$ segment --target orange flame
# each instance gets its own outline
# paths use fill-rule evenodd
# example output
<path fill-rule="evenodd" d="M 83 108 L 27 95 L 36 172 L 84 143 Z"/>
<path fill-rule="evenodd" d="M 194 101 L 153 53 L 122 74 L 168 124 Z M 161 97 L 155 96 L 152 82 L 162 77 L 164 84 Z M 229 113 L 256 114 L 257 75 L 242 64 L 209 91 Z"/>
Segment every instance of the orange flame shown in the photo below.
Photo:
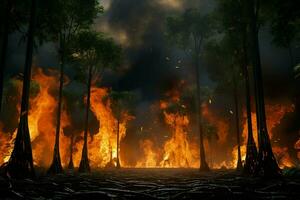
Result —
<path fill-rule="evenodd" d="M 42 69 L 39 68 L 34 72 L 33 79 L 39 86 L 39 93 L 35 97 L 30 99 L 30 107 L 28 119 L 28 123 L 29 127 L 32 146 L 34 164 L 40 166 L 44 167 L 49 166 L 52 160 L 53 149 L 54 145 L 55 137 L 55 117 L 57 105 L 57 101 L 50 93 L 52 88 L 58 88 L 57 79 L 52 75 L 47 75 L 43 73 Z M 67 138 L 63 135 L 63 128 L 69 125 L 69 120 L 67 115 L 65 111 L 63 111 L 61 121 L 61 135 L 60 140 L 61 154 L 63 158 L 67 153 L 64 149 L 64 147 L 68 142 Z M 6 149 L 0 152 L 5 152 L 6 156 L 4 158 L 1 162 L 1 164 L 8 161 L 13 148 L 13 143 L 17 130 L 15 130 L 13 135 L 5 140 L 7 144 Z M 2 138 L 5 135 L 11 135 L 6 133 L 1 133 Z M 64 165 L 66 164 L 65 160 L 61 160 Z M 17 105 L 19 110 L 20 110 L 19 105 Z"/>

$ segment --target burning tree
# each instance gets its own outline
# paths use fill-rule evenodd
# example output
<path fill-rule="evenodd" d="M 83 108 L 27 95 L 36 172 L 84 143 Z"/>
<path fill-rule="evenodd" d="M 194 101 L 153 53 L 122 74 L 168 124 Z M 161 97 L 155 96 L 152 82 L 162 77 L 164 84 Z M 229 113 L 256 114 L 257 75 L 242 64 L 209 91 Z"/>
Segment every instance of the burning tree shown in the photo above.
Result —
<path fill-rule="evenodd" d="M 90 99 L 91 91 L 91 87 L 96 83 L 97 79 L 101 79 L 104 71 L 107 68 L 113 68 L 119 65 L 121 58 L 121 47 L 115 44 L 113 40 L 109 38 L 106 38 L 103 34 L 92 31 L 84 31 L 79 33 L 73 41 L 70 47 L 70 56 L 73 61 L 77 61 L 77 64 L 79 64 L 79 70 L 83 71 L 83 72 L 87 71 L 87 90 L 86 105 L 84 131 L 84 143 L 82 151 L 82 156 L 79 168 L 79 172 L 85 172 L 90 171 L 88 156 L 87 137 L 88 137 L 89 127 L 88 120 L 89 122 Z"/>
<path fill-rule="evenodd" d="M 172 137 L 165 143 L 164 148 L 164 153 L 163 160 L 161 166 L 166 167 L 166 166 L 179 167 L 188 167 L 191 165 L 192 157 L 189 144 L 185 130 L 189 124 L 189 120 L 187 116 L 187 112 L 186 108 L 181 101 L 176 101 L 171 103 L 161 102 L 161 107 L 163 110 L 164 117 L 167 124 L 173 129 Z"/>
<path fill-rule="evenodd" d="M 14 147 L 10 158 L 5 169 L 9 175 L 9 176 L 17 178 L 28 177 L 34 177 L 35 175 L 33 163 L 30 136 L 28 125 L 29 96 L 31 73 L 32 60 L 34 39 L 36 18 L 37 6 L 37 0 L 32 0 L 31 3 L 30 15 L 30 19 L 28 31 L 28 38 L 27 43 L 25 65 L 23 83 L 22 98 L 21 107 L 20 120 L 17 133 L 15 140 Z"/>
<path fill-rule="evenodd" d="M 236 129 L 237 147 L 237 170 L 241 171 L 243 168 L 241 156 L 241 143 L 240 139 L 241 135 L 240 126 L 240 103 L 239 99 L 240 95 L 239 89 L 238 89 L 241 84 L 242 79 L 241 69 L 239 63 L 239 57 L 235 40 L 234 34 L 229 32 L 222 39 L 218 44 L 213 42 L 206 46 L 206 58 L 207 62 L 210 62 L 213 66 L 218 67 L 214 75 L 213 75 L 219 83 L 216 89 L 223 92 L 229 92 L 233 98 L 234 108 L 230 111 L 233 116 L 234 114 L 235 125 Z"/>
<path fill-rule="evenodd" d="M 251 96 L 249 70 L 248 47 L 249 49 L 248 26 L 245 11 L 245 1 L 240 1 L 238 2 L 230 0 L 218 0 L 219 4 L 216 10 L 216 15 L 218 19 L 222 34 L 223 32 L 227 38 L 227 43 L 226 47 L 226 51 L 229 50 L 230 54 L 226 56 L 232 57 L 234 61 L 236 66 L 240 68 L 240 73 L 242 73 L 244 81 L 245 91 L 247 122 L 248 135 L 246 156 L 244 168 L 244 172 L 248 174 L 253 174 L 255 170 L 257 163 L 257 151 L 254 139 L 253 137 L 251 109 Z"/>
<path fill-rule="evenodd" d="M 266 118 L 264 98 L 263 81 L 261 66 L 260 52 L 259 47 L 259 41 L 258 37 L 260 21 L 260 7 L 262 2 L 253 0 L 248 0 L 245 4 L 247 7 L 247 21 L 249 25 L 249 37 L 250 45 L 251 59 L 253 66 L 254 83 L 255 87 L 256 107 L 257 124 L 258 134 L 258 144 L 259 148 L 258 157 L 258 164 L 256 169 L 256 173 L 265 176 L 271 176 L 271 177 L 280 175 L 281 171 L 275 158 L 273 153 L 266 122 Z"/>
<path fill-rule="evenodd" d="M 127 121 L 131 119 L 132 117 L 129 112 L 131 109 L 133 104 L 136 100 L 134 94 L 130 92 L 126 91 L 119 92 L 117 91 L 112 91 L 106 96 L 105 96 L 103 100 L 105 101 L 109 100 L 111 104 L 112 110 L 116 118 L 116 131 L 117 135 L 116 139 L 117 143 L 116 154 L 116 162 L 115 164 L 116 168 L 121 168 L 120 159 L 120 139 L 121 141 L 120 134 L 120 123 L 123 121 Z M 112 156 L 111 155 L 111 158 L 112 160 Z M 112 151 L 111 154 L 112 155 Z"/>
<path fill-rule="evenodd" d="M 92 23 L 94 18 L 96 17 L 98 13 L 102 12 L 103 8 L 98 5 L 98 1 L 94 0 L 83 1 L 81 0 L 70 0 L 64 1 L 54 0 L 51 5 L 54 13 L 49 18 L 49 22 L 47 28 L 50 36 L 53 40 L 58 42 L 59 46 L 58 52 L 59 56 L 60 64 L 60 79 L 58 99 L 57 119 L 55 141 L 53 157 L 52 163 L 47 173 L 59 173 L 63 171 L 61 164 L 59 149 L 59 141 L 61 117 L 62 103 L 64 80 L 64 72 L 65 62 L 67 54 L 69 42 L 74 38 L 76 34 L 83 30 L 87 30 Z"/>
<path fill-rule="evenodd" d="M 200 61 L 202 50 L 203 45 L 205 40 L 210 36 L 212 28 L 211 26 L 212 24 L 210 19 L 212 19 L 207 15 L 202 15 L 200 11 L 191 9 L 186 11 L 181 15 L 167 18 L 167 25 L 168 37 L 178 46 L 183 49 L 190 58 L 192 62 L 195 67 L 196 75 L 196 84 L 197 88 L 196 97 L 196 110 L 199 111 L 197 115 L 197 124 L 199 133 L 200 143 L 200 161 L 201 159 L 200 170 L 203 171 L 209 171 L 205 156 L 205 152 L 203 142 L 202 111 L 200 103 L 201 102 L 200 87 L 201 89 L 200 80 Z"/>

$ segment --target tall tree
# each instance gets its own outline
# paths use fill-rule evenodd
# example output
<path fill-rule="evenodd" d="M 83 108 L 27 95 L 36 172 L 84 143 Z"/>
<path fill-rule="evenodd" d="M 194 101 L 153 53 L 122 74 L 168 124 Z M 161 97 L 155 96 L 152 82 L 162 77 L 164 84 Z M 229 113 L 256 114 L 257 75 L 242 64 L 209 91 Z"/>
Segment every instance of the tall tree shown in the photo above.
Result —
<path fill-rule="evenodd" d="M 34 177 L 35 175 L 33 163 L 30 136 L 28 125 L 28 118 L 29 98 L 29 94 L 31 75 L 32 58 L 33 52 L 34 37 L 35 31 L 37 0 L 32 0 L 31 3 L 30 15 L 30 19 L 28 31 L 28 35 L 26 53 L 25 65 L 23 81 L 22 99 L 21 106 L 20 120 L 15 141 L 13 150 L 10 158 L 7 164 L 6 169 L 9 176 L 17 178 L 30 177 Z"/>
<path fill-rule="evenodd" d="M 55 143 L 54 147 L 53 160 L 51 165 L 47 173 L 59 173 L 63 171 L 61 163 L 59 148 L 59 138 L 61 129 L 60 125 L 63 93 L 64 79 L 64 69 L 66 60 L 67 48 L 70 42 L 75 36 L 80 31 L 88 29 L 93 22 L 98 13 L 102 12 L 102 7 L 98 5 L 98 0 L 66 0 L 62 1 L 58 0 L 54 0 L 53 4 L 52 4 L 55 15 L 49 18 L 48 26 L 50 35 L 59 43 L 59 47 L 58 51 L 60 62 L 60 72 L 58 102 L 56 125 Z"/>
<path fill-rule="evenodd" d="M 299 1 L 287 0 L 277 0 L 273 1 L 272 0 L 268 6 L 271 11 L 270 14 L 271 28 L 271 32 L 273 36 L 273 43 L 276 45 L 287 49 L 290 59 L 290 63 L 291 67 L 294 67 L 295 61 L 293 53 L 293 50 L 296 45 L 299 45 L 300 35 L 300 13 L 299 9 L 300 5 Z"/>
<path fill-rule="evenodd" d="M 120 122 L 121 124 L 123 120 L 126 120 L 125 117 L 129 117 L 129 112 L 132 107 L 133 102 L 135 102 L 135 98 L 133 93 L 126 91 L 111 91 L 109 95 L 106 97 L 104 97 L 104 100 L 110 100 L 112 109 L 114 114 L 116 118 L 116 132 L 117 138 L 116 136 L 117 143 L 117 147 L 116 151 L 117 153 L 116 164 L 116 168 L 121 168 L 120 159 L 120 139 L 121 141 L 120 134 Z"/>
<path fill-rule="evenodd" d="M 96 80 L 102 77 L 103 73 L 106 68 L 112 68 L 118 66 L 120 62 L 121 58 L 121 48 L 117 45 L 116 45 L 112 39 L 106 37 L 102 34 L 92 31 L 83 31 L 78 34 L 74 39 L 71 46 L 71 58 L 79 63 L 80 68 L 87 71 L 87 88 L 86 109 L 85 113 L 84 136 L 84 143 L 82 151 L 82 155 L 80 164 L 79 168 L 79 172 L 86 172 L 90 171 L 88 156 L 87 137 L 88 139 L 89 126 L 88 122 L 89 122 L 90 99 L 92 83 L 94 85 Z M 94 83 L 91 82 L 94 80 Z M 88 67 L 84 68 L 81 67 Z"/>
<path fill-rule="evenodd" d="M 199 134 L 200 162 L 200 171 L 208 171 L 209 167 L 207 164 L 205 156 L 205 151 L 203 143 L 202 110 L 201 105 L 201 101 L 200 68 L 200 63 L 202 48 L 205 41 L 210 35 L 212 30 L 211 26 L 212 24 L 209 16 L 203 14 L 198 10 L 190 9 L 185 11 L 181 16 L 167 17 L 167 27 L 168 37 L 178 46 L 184 50 L 191 59 L 194 66 L 195 66 L 196 82 L 197 90 L 196 95 L 196 110 L 200 112 L 197 113 L 197 125 Z"/>
<path fill-rule="evenodd" d="M 4 77 L 4 69 L 6 65 L 7 56 L 8 38 L 10 33 L 17 31 L 24 34 L 22 38 L 26 38 L 25 35 L 25 31 L 21 30 L 21 26 L 28 25 L 29 18 L 28 14 L 28 10 L 31 8 L 27 5 L 30 5 L 30 0 L 23 0 L 25 1 L 17 0 L 12 1 L 10 0 L 4 0 L 0 2 L 0 42 L 1 45 L 0 50 L 1 53 L 0 58 L 0 113 L 1 111 L 2 105 L 3 91 L 4 83 L 3 85 Z"/>
<path fill-rule="evenodd" d="M 216 10 L 216 14 L 220 25 L 220 31 L 233 39 L 231 43 L 234 47 L 236 64 L 240 66 L 241 72 L 244 77 L 245 94 L 246 103 L 247 125 L 248 131 L 247 148 L 244 168 L 244 172 L 248 174 L 253 174 L 257 163 L 257 151 L 255 143 L 253 136 L 252 124 L 251 105 L 251 93 L 249 72 L 248 49 L 249 45 L 248 38 L 248 29 L 249 25 L 247 24 L 246 15 L 246 5 L 245 1 L 225 0 L 218 0 L 218 5 Z"/>
<path fill-rule="evenodd" d="M 262 2 L 259 0 L 246 0 L 247 9 L 247 17 L 249 25 L 249 39 L 251 46 L 251 59 L 253 66 L 254 83 L 255 87 L 256 105 L 256 111 L 258 131 L 258 145 L 259 149 L 258 156 L 258 164 L 256 169 L 256 173 L 260 175 L 270 177 L 278 176 L 282 173 L 280 169 L 273 153 L 266 122 L 266 118 L 264 98 L 263 81 L 261 64 L 259 44 L 259 40 L 258 36 L 260 23 L 260 7 Z"/>
<path fill-rule="evenodd" d="M 234 37 L 234 34 L 228 33 L 223 35 L 223 37 L 220 41 L 216 42 L 210 42 L 206 47 L 206 51 L 205 56 L 206 62 L 210 63 L 213 72 L 208 71 L 212 74 L 212 79 L 215 79 L 218 84 L 216 90 L 228 93 L 232 96 L 233 100 L 233 105 L 232 114 L 234 118 L 235 131 L 236 135 L 237 143 L 237 170 L 241 171 L 243 168 L 241 156 L 241 144 L 240 137 L 241 133 L 240 124 L 240 93 L 239 89 L 241 84 L 242 77 L 241 76 L 241 71 L 238 58 L 238 52 L 235 45 L 236 37 Z"/>
<path fill-rule="evenodd" d="M 0 113 L 1 111 L 2 105 L 3 87 L 4 74 L 4 70 L 6 63 L 6 57 L 8 38 L 9 30 L 9 17 L 11 4 L 10 1 L 6 0 L 1 2 L 1 7 L 0 5 L 1 11 L 1 30 L 0 28 L 1 36 L 1 48 L 0 67 Z"/>

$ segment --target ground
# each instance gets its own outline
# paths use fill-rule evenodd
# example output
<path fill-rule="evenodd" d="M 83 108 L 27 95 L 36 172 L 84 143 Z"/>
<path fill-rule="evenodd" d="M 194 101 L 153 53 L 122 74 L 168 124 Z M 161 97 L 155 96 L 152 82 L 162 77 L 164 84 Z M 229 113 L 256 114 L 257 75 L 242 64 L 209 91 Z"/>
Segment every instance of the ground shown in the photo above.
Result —
<path fill-rule="evenodd" d="M 90 174 L 80 174 L 68 172 L 64 174 L 53 176 L 40 175 L 34 180 L 27 179 L 20 181 L 12 180 L 8 182 L 4 179 L 0 179 L 0 199 L 78 199 L 90 200 L 97 199 L 135 199 L 139 200 L 152 199 L 252 199 L 300 199 L 300 178 L 288 176 L 275 180 L 268 180 L 260 178 L 246 178 L 233 171 L 214 171 L 207 173 L 200 172 L 194 169 L 122 169 L 120 170 L 107 170 L 95 171 Z"/>

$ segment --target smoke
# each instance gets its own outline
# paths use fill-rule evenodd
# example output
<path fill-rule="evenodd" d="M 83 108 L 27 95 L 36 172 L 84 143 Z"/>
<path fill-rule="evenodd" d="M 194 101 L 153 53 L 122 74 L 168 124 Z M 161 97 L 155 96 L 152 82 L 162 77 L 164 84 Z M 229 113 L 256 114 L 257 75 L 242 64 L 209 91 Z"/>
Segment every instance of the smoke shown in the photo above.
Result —
<path fill-rule="evenodd" d="M 99 2 L 104 6 L 105 13 L 96 20 L 95 29 L 107 33 L 123 46 L 125 61 L 118 72 L 106 71 L 100 86 L 111 87 L 116 90 L 133 90 L 140 96 L 140 101 L 136 106 L 135 113 L 136 119 L 130 127 L 123 144 L 131 151 L 129 147 L 138 147 L 140 139 L 151 137 L 155 138 L 156 134 L 168 132 L 163 124 L 159 123 L 159 111 L 152 110 L 151 106 L 156 104 L 163 97 L 166 92 L 175 88 L 181 80 L 185 80 L 190 84 L 195 84 L 195 73 L 192 65 L 180 50 L 169 43 L 165 35 L 165 20 L 167 16 L 183 12 L 186 8 L 198 8 L 204 13 L 209 13 L 214 9 L 215 3 L 211 0 L 103 0 Z M 294 99 L 295 83 L 291 78 L 287 50 L 274 47 L 271 43 L 271 37 L 268 28 L 261 29 L 260 40 L 261 54 L 262 60 L 266 102 L 281 104 L 285 99 Z M 67 104 L 66 108 L 70 113 L 72 124 L 65 132 L 68 136 L 75 131 L 82 132 L 84 107 L 83 98 L 86 90 L 82 83 L 78 83 L 74 78 L 74 70 L 67 65 L 66 72 L 71 81 L 65 88 L 65 94 L 70 93 L 74 95 L 66 98 Z M 6 82 L 5 87 L 9 88 L 9 79 L 23 72 L 26 44 L 20 41 L 21 34 L 15 33 L 10 36 L 8 54 L 8 60 L 5 72 Z M 299 129 L 299 106 L 296 105 L 294 114 L 289 113 L 283 118 L 281 123 L 274 128 L 275 136 L 281 139 L 280 145 L 288 144 L 292 148 L 297 137 L 296 133 Z M 230 123 L 230 127 L 234 127 L 232 116 L 229 111 L 233 109 L 232 93 L 223 93 L 214 95 L 210 108 L 217 118 Z M 47 43 L 35 50 L 35 64 L 40 67 L 58 69 L 59 65 L 57 54 L 57 44 Z M 201 84 L 213 88 L 219 83 L 212 79 L 214 73 L 221 73 L 211 66 L 202 65 Z M 235 146 L 234 128 L 230 128 L 227 140 L 227 148 Z M 95 116 L 91 114 L 92 134 L 99 128 Z M 294 52 L 296 61 L 300 63 L 300 50 L 296 48 Z M 11 127 L 16 127 L 17 119 L 10 120 L 4 119 L 9 122 Z M 140 152 L 134 151 L 125 153 L 132 153 L 133 157 Z M 244 105 L 244 97 L 241 93 L 240 101 Z M 17 116 L 10 113 L 8 118 L 13 119 L 9 116 Z M 19 99 L 9 102 L 13 104 Z M 194 126 L 191 132 L 196 132 Z M 245 123 L 243 118 L 241 124 Z M 222 158 L 228 155 L 221 155 Z M 136 134 L 142 132 L 140 136 Z"/>

